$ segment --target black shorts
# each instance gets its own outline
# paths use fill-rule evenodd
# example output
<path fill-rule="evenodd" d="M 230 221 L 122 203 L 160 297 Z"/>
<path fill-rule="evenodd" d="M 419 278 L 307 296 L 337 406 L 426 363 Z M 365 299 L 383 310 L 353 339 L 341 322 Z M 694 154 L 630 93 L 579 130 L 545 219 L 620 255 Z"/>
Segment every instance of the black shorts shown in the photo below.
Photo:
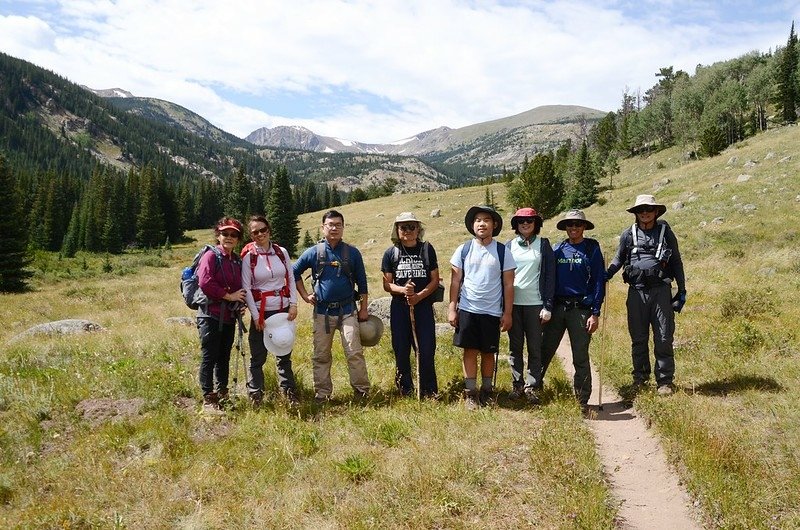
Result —
<path fill-rule="evenodd" d="M 495 353 L 499 351 L 500 329 L 500 317 L 483 314 L 475 314 L 462 310 L 458 310 L 458 326 L 455 331 L 453 342 L 455 346 L 467 349 L 476 349 L 481 352 L 490 353 Z"/>

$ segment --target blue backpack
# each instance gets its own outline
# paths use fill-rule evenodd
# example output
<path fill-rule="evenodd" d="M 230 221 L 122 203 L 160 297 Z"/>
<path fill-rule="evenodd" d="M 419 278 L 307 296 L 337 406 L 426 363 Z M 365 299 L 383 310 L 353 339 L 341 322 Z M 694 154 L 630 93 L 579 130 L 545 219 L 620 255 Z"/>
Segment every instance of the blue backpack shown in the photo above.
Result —
<path fill-rule="evenodd" d="M 192 264 L 182 270 L 180 288 L 182 296 L 186 305 L 191 309 L 196 310 L 201 306 L 206 306 L 209 302 L 207 297 L 203 291 L 199 287 L 199 281 L 197 275 L 197 268 L 200 260 L 206 252 L 211 251 L 215 254 L 215 261 L 217 268 L 222 267 L 222 254 L 216 246 L 208 245 L 204 245 L 197 253 L 194 257 Z"/>
<path fill-rule="evenodd" d="M 497 245 L 497 251 L 501 274 L 500 273 L 501 285 L 501 308 L 504 307 L 504 279 L 503 274 L 504 270 L 504 262 L 506 247 L 498 241 L 494 240 Z M 464 243 L 461 253 L 461 264 L 462 274 L 459 289 L 459 298 L 460 294 L 461 285 L 463 285 L 464 279 L 463 271 L 466 258 L 471 248 L 473 240 L 471 239 Z"/>

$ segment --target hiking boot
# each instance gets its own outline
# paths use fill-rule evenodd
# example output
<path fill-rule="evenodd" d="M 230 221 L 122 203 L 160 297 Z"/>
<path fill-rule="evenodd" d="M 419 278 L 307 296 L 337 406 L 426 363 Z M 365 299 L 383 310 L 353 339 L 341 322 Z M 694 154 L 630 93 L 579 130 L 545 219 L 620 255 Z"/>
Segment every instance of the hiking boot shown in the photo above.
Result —
<path fill-rule="evenodd" d="M 327 404 L 330 400 L 330 396 L 322 396 L 316 395 L 314 398 L 315 403 L 318 405 L 322 405 Z"/>
<path fill-rule="evenodd" d="M 478 410 L 481 406 L 479 399 L 479 395 L 477 389 L 471 390 L 464 390 L 464 400 L 465 408 L 470 411 Z"/>
<path fill-rule="evenodd" d="M 217 415 L 222 413 L 219 403 L 219 397 L 217 393 L 211 392 L 203 396 L 203 403 L 201 411 L 204 414 Z"/>
<path fill-rule="evenodd" d="M 581 413 L 584 418 L 588 418 L 591 417 L 592 412 L 590 406 L 586 403 L 581 403 L 580 405 Z"/>
<path fill-rule="evenodd" d="M 300 402 L 295 388 L 290 387 L 283 389 L 283 394 L 285 398 L 289 403 L 291 405 L 298 405 Z"/>
<path fill-rule="evenodd" d="M 673 388 L 671 384 L 662 384 L 658 386 L 657 390 L 657 394 L 660 396 L 669 396 L 673 394 L 674 392 Z"/>
<path fill-rule="evenodd" d="M 482 406 L 488 406 L 492 404 L 494 396 L 492 389 L 486 388 L 481 388 L 479 395 L 479 401 Z"/>
<path fill-rule="evenodd" d="M 259 391 L 249 392 L 248 397 L 253 408 L 259 408 L 263 403 L 263 392 Z"/>
<path fill-rule="evenodd" d="M 354 389 L 353 394 L 353 396 L 354 400 L 358 401 L 362 401 L 368 399 L 368 391 L 364 391 L 356 389 Z"/>
<path fill-rule="evenodd" d="M 228 389 L 222 389 L 217 392 L 219 407 L 221 409 L 226 408 L 231 404 L 230 400 L 229 393 Z"/>
<path fill-rule="evenodd" d="M 525 389 L 524 393 L 527 401 L 530 405 L 534 406 L 538 406 L 541 402 L 539 394 L 537 390 L 533 388 L 528 388 L 530 389 Z"/>
<path fill-rule="evenodd" d="M 509 397 L 510 399 L 515 400 L 521 399 L 524 395 L 525 397 L 526 392 L 523 386 L 514 386 L 513 390 L 510 392 Z"/>

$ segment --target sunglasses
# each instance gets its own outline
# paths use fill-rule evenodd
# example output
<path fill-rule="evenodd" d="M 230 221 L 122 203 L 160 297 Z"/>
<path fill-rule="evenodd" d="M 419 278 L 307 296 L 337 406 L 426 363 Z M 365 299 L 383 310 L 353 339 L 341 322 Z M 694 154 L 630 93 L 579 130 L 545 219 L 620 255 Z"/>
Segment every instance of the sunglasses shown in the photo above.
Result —
<path fill-rule="evenodd" d="M 403 225 L 399 225 L 399 229 L 403 231 L 407 231 L 407 232 L 416 230 L 417 229 L 417 225 L 413 224 L 405 224 Z"/>
<path fill-rule="evenodd" d="M 235 231 L 224 230 L 226 231 L 220 231 L 220 235 L 227 238 L 238 238 L 239 236 L 239 232 Z"/>
<path fill-rule="evenodd" d="M 648 205 L 646 206 L 641 206 L 637 208 L 636 213 L 648 213 L 653 212 L 657 209 L 653 206 Z"/>
<path fill-rule="evenodd" d="M 265 226 L 265 227 L 255 230 L 251 230 L 251 235 L 256 236 L 263 234 L 269 231 L 269 228 Z"/>
<path fill-rule="evenodd" d="M 518 218 L 518 223 L 521 224 L 534 223 L 534 218 L 530 217 L 525 217 L 523 218 Z"/>
<path fill-rule="evenodd" d="M 574 227 L 583 227 L 584 223 L 580 221 L 571 221 L 565 223 L 565 226 L 569 228 Z"/>

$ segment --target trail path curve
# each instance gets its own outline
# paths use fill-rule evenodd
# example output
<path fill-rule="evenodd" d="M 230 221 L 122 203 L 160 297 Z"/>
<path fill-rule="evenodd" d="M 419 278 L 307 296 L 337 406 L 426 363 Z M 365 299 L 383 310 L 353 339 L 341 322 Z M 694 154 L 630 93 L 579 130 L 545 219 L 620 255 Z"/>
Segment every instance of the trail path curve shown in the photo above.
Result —
<path fill-rule="evenodd" d="M 589 404 L 592 410 L 587 422 L 594 434 L 596 446 L 606 474 L 612 486 L 612 493 L 620 503 L 617 527 L 624 529 L 675 529 L 698 530 L 702 528 L 689 496 L 681 484 L 677 474 L 669 465 L 657 436 L 647 428 L 645 421 L 612 390 L 603 386 L 603 411 L 598 411 L 599 377 L 592 363 L 593 391 Z M 571 381 L 574 371 L 568 338 L 566 336 L 556 351 Z"/>

